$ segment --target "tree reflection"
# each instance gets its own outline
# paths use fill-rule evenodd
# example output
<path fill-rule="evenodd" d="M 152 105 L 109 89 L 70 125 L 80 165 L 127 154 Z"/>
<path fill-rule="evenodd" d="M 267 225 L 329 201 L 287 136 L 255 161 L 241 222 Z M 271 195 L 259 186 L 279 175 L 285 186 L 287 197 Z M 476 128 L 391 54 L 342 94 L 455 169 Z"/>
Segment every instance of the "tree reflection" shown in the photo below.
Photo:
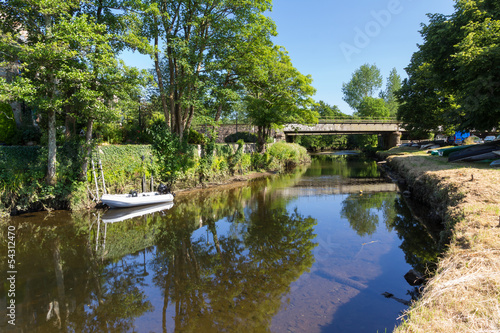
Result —
<path fill-rule="evenodd" d="M 379 222 L 379 213 L 382 212 L 384 221 L 390 232 L 393 219 L 395 218 L 394 203 L 397 194 L 392 192 L 388 192 L 386 193 L 350 194 L 342 203 L 341 217 L 347 219 L 352 229 L 360 236 L 372 235 L 377 229 Z"/>
<path fill-rule="evenodd" d="M 68 216 L 64 214 L 65 218 L 51 217 L 56 223 L 43 223 L 21 222 L 16 224 L 16 260 L 18 273 L 16 277 L 16 302 L 17 306 L 16 327 L 25 332 L 38 331 L 42 332 L 63 331 L 90 332 L 115 331 L 120 332 L 132 329 L 135 318 L 153 309 L 142 290 L 139 271 L 142 267 L 122 261 L 111 262 L 103 259 L 95 250 L 95 238 L 91 237 L 93 228 L 89 228 L 88 216 L 80 216 L 74 223 L 66 223 Z M 6 228 L 0 228 L 4 233 Z M 2 243 L 2 250 L 6 245 Z"/>
<path fill-rule="evenodd" d="M 391 224 L 395 228 L 402 243 L 400 247 L 405 254 L 406 261 L 414 268 L 421 272 L 432 271 L 435 267 L 439 253 L 439 247 L 438 243 L 439 237 L 439 231 L 434 231 L 423 225 L 423 223 L 413 216 L 408 206 L 405 202 L 403 198 L 396 198 L 395 205 L 397 215 Z"/>
<path fill-rule="evenodd" d="M 418 218 L 414 217 L 404 199 L 395 193 L 372 193 L 368 194 L 353 194 L 348 196 L 342 203 L 341 216 L 348 220 L 351 227 L 360 236 L 372 235 L 376 230 L 380 222 L 379 217 L 381 212 L 386 227 L 390 231 L 394 228 L 402 242 L 400 247 L 405 254 L 406 262 L 416 269 L 421 272 L 426 272 L 433 269 L 437 260 L 439 253 L 439 232 L 426 227 L 424 221 L 419 221 Z"/>
<path fill-rule="evenodd" d="M 313 264 L 313 227 L 317 221 L 309 217 L 304 219 L 297 211 L 289 212 L 285 208 L 286 202 L 282 200 L 271 200 L 271 193 L 262 190 L 252 194 L 252 200 L 245 203 L 246 207 L 238 211 L 237 217 L 233 215 L 233 225 L 238 223 L 240 232 L 217 233 L 217 214 L 205 205 L 198 205 L 201 222 L 212 236 L 212 243 L 203 238 L 191 239 L 193 228 L 186 228 L 185 224 L 170 223 L 163 226 L 157 240 L 158 248 L 153 266 L 155 284 L 164 291 L 163 319 L 163 330 L 166 331 L 168 306 L 174 307 L 175 317 L 175 330 L 189 332 L 252 331 L 268 331 L 272 317 L 280 308 L 282 295 L 288 291 L 290 284 Z M 183 218 L 194 218 L 181 209 L 178 214 L 183 214 Z M 179 216 L 175 216 L 174 221 L 183 220 Z"/>
<path fill-rule="evenodd" d="M 336 155 L 326 154 L 324 155 L 315 155 L 309 168 L 305 174 L 307 176 L 341 176 L 345 178 L 376 178 L 380 177 L 380 173 L 378 169 L 376 161 L 364 158 L 359 155 Z"/>

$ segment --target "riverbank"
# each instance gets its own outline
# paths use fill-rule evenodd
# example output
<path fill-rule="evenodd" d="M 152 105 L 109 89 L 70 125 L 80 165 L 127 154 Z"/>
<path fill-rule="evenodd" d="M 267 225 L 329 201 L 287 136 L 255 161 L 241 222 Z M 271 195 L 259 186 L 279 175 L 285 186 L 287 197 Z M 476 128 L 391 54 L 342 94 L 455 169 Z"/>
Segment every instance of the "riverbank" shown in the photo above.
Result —
<path fill-rule="evenodd" d="M 161 167 L 163 162 L 154 154 L 149 145 L 102 145 L 95 148 L 92 156 L 91 167 L 87 168 L 87 175 L 82 177 L 83 155 L 86 151 L 77 143 L 64 145 L 58 148 L 57 184 L 49 186 L 45 181 L 45 172 L 44 147 L 22 147 L 10 146 L 0 147 L 0 218 L 34 211 L 51 210 L 65 210 L 80 211 L 94 208 L 105 188 L 108 193 L 127 193 L 132 190 L 139 191 L 154 190 L 159 183 L 167 181 L 170 174 L 175 174 L 174 191 L 212 187 L 264 176 L 310 162 L 306 149 L 296 144 L 281 142 L 266 146 L 266 152 L 260 153 L 254 151 L 254 145 L 246 145 L 241 142 L 237 145 L 216 145 L 210 155 L 199 147 L 191 147 L 188 164 L 182 164 L 179 168 L 168 171 Z"/>
<path fill-rule="evenodd" d="M 440 216 L 444 224 L 444 230 L 441 235 L 442 243 L 449 242 L 438 263 L 436 271 L 428 273 L 429 279 L 423 290 L 422 296 L 405 314 L 403 322 L 394 332 L 500 332 L 500 197 L 498 193 L 500 182 L 500 170 L 491 168 L 487 165 L 468 163 L 448 163 L 446 158 L 428 155 L 423 151 L 394 149 L 387 152 L 380 153 L 380 157 L 385 158 L 389 167 L 403 177 L 412 197 L 426 204 Z"/>

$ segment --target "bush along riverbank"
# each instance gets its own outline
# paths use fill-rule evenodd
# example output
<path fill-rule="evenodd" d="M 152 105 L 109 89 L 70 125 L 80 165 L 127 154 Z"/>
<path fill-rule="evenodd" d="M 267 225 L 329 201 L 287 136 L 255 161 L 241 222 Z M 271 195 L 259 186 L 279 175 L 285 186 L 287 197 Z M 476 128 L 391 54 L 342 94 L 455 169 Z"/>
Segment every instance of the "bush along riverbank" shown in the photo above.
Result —
<path fill-rule="evenodd" d="M 29 211 L 59 209 L 79 210 L 93 207 L 97 201 L 96 178 L 101 195 L 104 181 L 108 193 L 127 193 L 131 190 L 149 191 L 153 182 L 154 188 L 160 183 L 169 183 L 173 190 L 185 189 L 204 186 L 209 183 L 217 183 L 227 181 L 239 175 L 247 175 L 253 172 L 282 171 L 311 161 L 306 149 L 296 144 L 280 142 L 267 146 L 264 152 L 258 153 L 253 145 L 246 145 L 241 141 L 236 144 L 218 144 L 212 143 L 202 146 L 186 146 L 184 151 L 178 151 L 179 147 L 156 147 L 164 152 L 161 156 L 155 152 L 154 145 L 102 145 L 95 148 L 92 154 L 94 169 L 90 164 L 85 180 L 79 181 L 84 148 L 76 144 L 68 144 L 58 148 L 59 161 L 56 186 L 47 186 L 44 180 L 46 161 L 43 147 L 30 147 L 4 146 L 0 147 L 0 213 L 5 216 Z"/>
<path fill-rule="evenodd" d="M 441 235 L 441 244 L 447 244 L 437 264 L 436 270 L 427 274 L 428 278 L 420 299 L 413 304 L 404 316 L 404 320 L 394 332 L 500 332 L 500 197 L 498 193 L 500 181 L 500 171 L 476 164 L 458 163 L 447 163 L 446 158 L 427 155 L 421 152 L 403 153 L 396 149 L 382 153 L 389 167 L 405 179 L 411 197 L 426 204 L 441 217 L 445 228 Z"/>

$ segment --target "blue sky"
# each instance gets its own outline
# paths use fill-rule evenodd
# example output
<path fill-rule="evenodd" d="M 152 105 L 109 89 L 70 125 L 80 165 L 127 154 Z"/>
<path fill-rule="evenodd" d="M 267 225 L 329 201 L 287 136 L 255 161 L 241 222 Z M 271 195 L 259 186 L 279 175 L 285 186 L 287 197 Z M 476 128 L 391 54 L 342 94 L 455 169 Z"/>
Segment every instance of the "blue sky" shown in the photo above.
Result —
<path fill-rule="evenodd" d="M 385 81 L 392 68 L 396 68 L 402 78 L 407 77 L 404 68 L 409 64 L 412 54 L 418 49 L 417 44 L 423 42 L 419 33 L 422 23 L 428 23 L 427 13 L 453 14 L 454 0 L 308 0 L 273 0 L 273 11 L 268 15 L 276 22 L 278 35 L 274 40 L 275 44 L 285 47 L 295 67 L 303 74 L 310 74 L 313 79 L 313 85 L 317 91 L 314 97 L 316 101 L 322 100 L 331 105 L 338 105 L 342 112 L 350 114 L 354 111 L 342 100 L 341 84 L 349 81 L 354 71 L 365 63 L 374 64 L 380 69 Z M 152 68 L 153 64 L 148 58 L 127 54 L 122 57 L 128 65 L 144 68 Z"/>

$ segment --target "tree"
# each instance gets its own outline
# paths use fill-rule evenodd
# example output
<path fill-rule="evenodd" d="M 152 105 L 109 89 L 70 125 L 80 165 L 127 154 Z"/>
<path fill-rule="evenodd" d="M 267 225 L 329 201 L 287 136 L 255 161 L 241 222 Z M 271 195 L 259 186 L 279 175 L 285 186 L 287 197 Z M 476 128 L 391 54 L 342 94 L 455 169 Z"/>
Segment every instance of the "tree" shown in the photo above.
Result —
<path fill-rule="evenodd" d="M 109 120 L 115 111 L 112 102 L 117 99 L 124 100 L 137 85 L 139 74 L 137 70 L 127 68 L 119 65 L 116 58 L 117 50 L 111 47 L 116 41 L 116 36 L 107 33 L 107 26 L 96 22 L 96 18 L 80 12 L 82 2 L 76 0 L 62 3 L 57 2 L 16 0 L 2 5 L 5 20 L 1 32 L 4 37 L 0 46 L 2 53 L 7 55 L 6 60 L 20 62 L 19 69 L 22 74 L 17 76 L 10 82 L 0 82 L 1 95 L 4 99 L 15 100 L 24 100 L 40 111 L 47 129 L 48 162 L 46 179 L 49 185 L 54 185 L 56 181 L 56 115 L 66 113 L 89 121 L 87 125 L 87 140 L 92 136 L 92 121 L 96 119 Z"/>
<path fill-rule="evenodd" d="M 360 117 L 371 118 L 385 118 L 390 116 L 390 112 L 384 100 L 380 98 L 376 98 L 368 96 L 363 99 L 357 108 L 358 111 L 355 114 Z"/>
<path fill-rule="evenodd" d="M 377 90 L 382 86 L 382 77 L 378 68 L 374 65 L 364 64 L 353 73 L 351 80 L 347 83 L 343 83 L 342 87 L 342 91 L 344 95 L 343 100 L 347 102 L 355 111 L 364 98 L 373 96 Z"/>
<path fill-rule="evenodd" d="M 399 105 L 397 98 L 396 93 L 401 87 L 401 78 L 397 72 L 396 68 L 393 68 L 390 73 L 387 79 L 386 87 L 385 91 L 381 92 L 380 96 L 385 102 L 387 108 L 391 117 L 396 116 Z"/>
<path fill-rule="evenodd" d="M 215 119 L 219 117 L 226 100 L 231 100 L 236 97 L 231 90 L 235 82 L 233 67 L 236 62 L 240 61 L 247 47 L 240 47 L 254 42 L 255 36 L 263 36 L 267 38 L 274 28 L 271 20 L 262 14 L 270 8 L 270 1 L 247 1 L 243 3 L 230 0 L 214 1 L 200 1 L 182 0 L 170 1 L 158 0 L 149 2 L 144 1 L 141 8 L 143 15 L 144 31 L 153 43 L 154 49 L 152 56 L 155 62 L 155 70 L 159 95 L 161 100 L 167 126 L 182 139 L 185 131 L 190 127 L 197 110 L 203 111 L 206 104 L 207 96 L 212 95 L 212 104 L 218 110 Z M 260 29 L 261 34 L 252 34 L 253 28 Z M 159 53 L 163 50 L 164 57 Z"/>
<path fill-rule="evenodd" d="M 280 47 L 262 49 L 262 60 L 257 68 L 244 79 L 248 116 L 258 128 L 258 141 L 261 147 L 270 134 L 270 130 L 275 126 L 280 126 L 288 122 L 311 123 L 317 122 L 317 113 L 311 109 L 314 103 L 311 97 L 316 91 L 311 85 L 313 78 L 301 74 L 298 70 L 294 68 L 286 51 Z"/>
<path fill-rule="evenodd" d="M 319 101 L 319 102 L 312 106 L 312 110 L 317 111 L 320 117 L 329 119 L 340 118 L 348 117 L 349 116 L 343 113 L 342 113 L 337 105 L 332 106 L 323 101 Z"/>
<path fill-rule="evenodd" d="M 430 15 L 430 22 L 422 28 L 421 32 L 424 42 L 413 56 L 409 65 L 406 69 L 409 78 L 403 82 L 403 87 L 398 95 L 401 105 L 398 116 L 404 123 L 407 130 L 426 132 L 440 128 L 446 132 L 457 130 L 490 130 L 500 125 L 500 83 L 500 71 L 497 66 L 500 61 L 500 5 L 495 0 L 458 0 L 455 6 L 455 12 L 449 16 L 437 14 Z"/>

